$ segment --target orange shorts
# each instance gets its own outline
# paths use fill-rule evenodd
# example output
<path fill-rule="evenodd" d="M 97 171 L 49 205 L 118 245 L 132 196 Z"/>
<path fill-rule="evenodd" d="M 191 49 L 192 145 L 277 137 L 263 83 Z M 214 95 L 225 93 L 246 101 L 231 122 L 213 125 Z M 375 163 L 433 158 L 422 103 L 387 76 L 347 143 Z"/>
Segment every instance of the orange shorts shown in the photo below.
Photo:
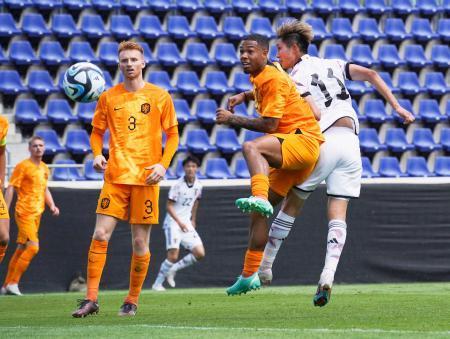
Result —
<path fill-rule="evenodd" d="M 158 224 L 159 210 L 159 186 L 147 186 L 116 184 L 105 182 L 101 191 L 97 206 L 96 213 L 112 216 L 122 220 L 129 221 L 130 224 Z"/>
<path fill-rule="evenodd" d="M 8 219 L 10 218 L 8 209 L 6 204 L 2 193 L 0 191 L 0 219 Z"/>
<path fill-rule="evenodd" d="M 317 139 L 300 134 L 284 134 L 276 133 L 272 135 L 278 138 L 281 143 L 283 164 L 281 168 L 277 169 L 273 168 L 270 169 L 269 180 L 270 189 L 281 196 L 285 197 L 291 188 L 296 185 L 301 183 L 307 179 L 312 172 L 318 159 L 320 151 L 320 143 Z"/>
<path fill-rule="evenodd" d="M 28 241 L 39 242 L 38 233 L 40 225 L 41 215 L 20 215 L 16 212 L 15 218 L 18 229 L 17 243 L 24 244 Z"/>

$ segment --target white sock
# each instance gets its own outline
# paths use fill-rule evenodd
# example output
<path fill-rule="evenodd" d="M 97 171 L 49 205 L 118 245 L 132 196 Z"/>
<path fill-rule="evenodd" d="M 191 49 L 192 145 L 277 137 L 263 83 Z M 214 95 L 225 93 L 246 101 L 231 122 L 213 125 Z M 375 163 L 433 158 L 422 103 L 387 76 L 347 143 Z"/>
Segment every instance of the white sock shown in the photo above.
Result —
<path fill-rule="evenodd" d="M 288 236 L 291 229 L 294 223 L 295 219 L 294 217 L 288 215 L 282 211 L 280 211 L 277 216 L 274 220 L 271 226 L 269 233 L 269 238 L 264 250 L 263 257 L 260 267 L 260 271 L 261 270 L 271 269 L 279 249 L 284 239 Z"/>
<path fill-rule="evenodd" d="M 190 253 L 184 257 L 173 265 L 172 267 L 172 271 L 177 271 L 185 268 L 192 265 L 198 261 L 192 253 Z"/>
<path fill-rule="evenodd" d="M 164 281 L 168 271 L 171 269 L 174 264 L 168 260 L 167 259 L 161 264 L 159 272 L 156 279 L 154 283 L 154 285 L 162 285 Z"/>
<path fill-rule="evenodd" d="M 334 276 L 338 265 L 341 254 L 345 244 L 347 232 L 347 227 L 346 222 L 341 220 L 334 219 L 329 221 L 329 227 L 327 239 L 327 248 L 326 252 L 325 263 L 319 282 L 320 285 L 327 284 L 331 286 L 334 280 Z"/>

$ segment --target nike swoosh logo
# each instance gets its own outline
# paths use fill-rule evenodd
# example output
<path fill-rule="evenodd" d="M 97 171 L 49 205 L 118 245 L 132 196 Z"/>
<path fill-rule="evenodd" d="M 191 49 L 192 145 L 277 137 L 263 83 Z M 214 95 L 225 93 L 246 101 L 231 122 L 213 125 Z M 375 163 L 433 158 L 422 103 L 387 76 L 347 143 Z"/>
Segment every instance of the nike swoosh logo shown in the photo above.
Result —
<path fill-rule="evenodd" d="M 125 107 L 122 107 L 118 108 L 114 108 L 114 111 L 120 110 L 124 108 Z"/>
<path fill-rule="evenodd" d="M 144 220 L 147 219 L 151 218 L 151 216 L 144 216 L 143 218 Z"/>

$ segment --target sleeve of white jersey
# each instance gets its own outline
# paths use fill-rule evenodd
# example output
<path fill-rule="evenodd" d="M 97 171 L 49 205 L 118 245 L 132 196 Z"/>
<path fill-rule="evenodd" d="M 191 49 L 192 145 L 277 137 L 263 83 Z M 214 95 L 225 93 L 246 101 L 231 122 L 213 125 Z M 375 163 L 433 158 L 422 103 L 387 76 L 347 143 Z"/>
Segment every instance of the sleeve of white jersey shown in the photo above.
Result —
<path fill-rule="evenodd" d="M 337 66 L 336 66 L 342 74 L 345 80 L 352 80 L 350 75 L 349 72 L 349 67 L 351 63 L 340 59 L 334 59 L 334 62 L 335 60 Z"/>
<path fill-rule="evenodd" d="M 168 196 L 168 199 L 175 202 L 178 200 L 179 194 L 179 187 L 178 183 L 176 183 L 170 188 Z"/>
<path fill-rule="evenodd" d="M 303 72 L 301 69 L 297 68 L 290 73 L 291 78 L 294 82 L 298 91 L 302 97 L 304 97 L 310 94 L 309 90 L 307 86 L 307 81 L 308 81 L 306 72 Z"/>

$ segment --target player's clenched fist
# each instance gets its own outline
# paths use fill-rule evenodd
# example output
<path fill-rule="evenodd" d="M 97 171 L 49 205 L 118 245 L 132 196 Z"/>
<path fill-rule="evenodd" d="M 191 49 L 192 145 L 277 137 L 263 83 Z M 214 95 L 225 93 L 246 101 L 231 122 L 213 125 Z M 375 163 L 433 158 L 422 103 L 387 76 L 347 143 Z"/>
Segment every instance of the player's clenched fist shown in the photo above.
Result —
<path fill-rule="evenodd" d="M 102 172 L 106 169 L 107 161 L 103 155 L 99 155 L 94 158 L 93 165 L 94 169 L 98 172 Z"/>
<path fill-rule="evenodd" d="M 216 122 L 219 124 L 227 124 L 230 118 L 233 114 L 229 111 L 224 109 L 225 108 L 218 108 L 216 111 Z"/>
<path fill-rule="evenodd" d="M 236 106 L 244 102 L 246 98 L 245 93 L 246 92 L 242 92 L 240 93 L 229 97 L 228 102 L 227 108 L 231 111 L 233 111 L 235 106 Z"/>

